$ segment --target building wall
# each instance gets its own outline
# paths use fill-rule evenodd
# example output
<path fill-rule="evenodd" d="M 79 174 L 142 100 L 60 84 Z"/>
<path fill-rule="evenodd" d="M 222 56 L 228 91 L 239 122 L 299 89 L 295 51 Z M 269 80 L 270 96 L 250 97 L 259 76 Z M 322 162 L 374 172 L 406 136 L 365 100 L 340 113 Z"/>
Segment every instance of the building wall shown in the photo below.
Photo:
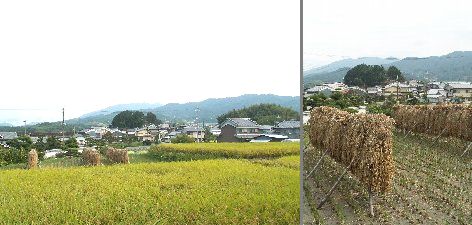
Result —
<path fill-rule="evenodd" d="M 240 140 L 235 137 L 236 133 L 236 128 L 232 126 L 228 125 L 227 125 L 221 128 L 221 134 L 218 136 L 217 141 L 220 142 L 240 142 Z"/>
<path fill-rule="evenodd" d="M 288 136 L 289 139 L 300 139 L 300 129 L 298 128 L 276 128 L 275 131 L 275 133 L 282 135 Z"/>

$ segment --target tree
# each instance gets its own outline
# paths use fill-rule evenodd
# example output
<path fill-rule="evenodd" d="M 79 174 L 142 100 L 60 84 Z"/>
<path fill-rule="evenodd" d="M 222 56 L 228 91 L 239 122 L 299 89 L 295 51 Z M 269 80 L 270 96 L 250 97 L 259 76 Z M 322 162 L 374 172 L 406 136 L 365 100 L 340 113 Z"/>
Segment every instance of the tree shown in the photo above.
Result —
<path fill-rule="evenodd" d="M 145 119 L 144 117 L 144 113 L 139 111 L 131 111 L 127 110 L 121 112 L 114 117 L 112 121 L 112 127 L 117 127 L 121 129 L 126 128 L 135 128 L 142 127 L 144 124 Z"/>
<path fill-rule="evenodd" d="M 397 75 L 398 77 L 398 81 L 402 82 L 406 80 L 401 73 L 402 72 L 395 67 L 391 66 L 387 69 L 389 70 L 385 70 L 383 66 L 375 65 L 371 65 L 361 64 L 354 67 L 347 72 L 344 79 L 345 84 L 352 86 L 357 86 L 365 88 L 380 85 L 384 85 L 388 83 L 393 81 L 397 81 Z"/>
<path fill-rule="evenodd" d="M 114 138 L 111 132 L 107 131 L 103 136 L 102 139 L 108 142 L 108 143 L 112 143 L 114 140 Z"/>
<path fill-rule="evenodd" d="M 66 140 L 64 144 L 66 149 L 74 148 L 78 148 L 79 147 L 76 139 L 72 137 L 70 138 L 67 140 Z"/>
<path fill-rule="evenodd" d="M 194 143 L 195 141 L 195 139 L 194 138 L 189 136 L 185 134 L 178 134 L 176 137 L 171 139 L 171 143 Z"/>
<path fill-rule="evenodd" d="M 158 125 L 162 123 L 162 121 L 158 119 L 157 118 L 155 114 L 151 112 L 147 112 L 145 118 L 145 123 L 147 124 L 151 124 Z"/>
<path fill-rule="evenodd" d="M 46 139 L 46 148 L 47 150 L 54 149 L 62 149 L 63 147 L 61 142 L 54 137 L 50 136 Z"/>
<path fill-rule="evenodd" d="M 7 141 L 7 143 L 10 147 L 19 149 L 23 149 L 27 151 L 31 150 L 31 149 L 33 145 L 31 138 L 28 136 L 23 135 L 19 137 L 12 140 Z"/>
<path fill-rule="evenodd" d="M 210 132 L 210 128 L 208 127 L 206 127 L 205 130 L 205 135 L 204 142 L 215 142 L 217 140 L 217 136 Z"/>
<path fill-rule="evenodd" d="M 276 123 L 276 122 L 280 122 L 284 120 L 299 119 L 299 113 L 289 108 L 274 104 L 260 104 L 258 105 L 253 105 L 246 108 L 241 109 L 237 110 L 233 110 L 217 117 L 217 121 L 221 124 L 223 122 L 228 118 L 250 118 L 259 124 L 267 124 L 272 125 Z"/>

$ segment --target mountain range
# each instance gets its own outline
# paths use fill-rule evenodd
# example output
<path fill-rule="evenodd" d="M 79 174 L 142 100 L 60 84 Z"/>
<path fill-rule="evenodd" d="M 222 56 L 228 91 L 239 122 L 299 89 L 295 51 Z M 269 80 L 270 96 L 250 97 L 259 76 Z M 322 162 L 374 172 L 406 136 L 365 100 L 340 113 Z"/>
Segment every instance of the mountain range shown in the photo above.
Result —
<path fill-rule="evenodd" d="M 304 84 L 307 85 L 323 82 L 329 82 L 342 81 L 347 71 L 354 66 L 361 64 L 391 66 L 396 66 L 404 74 L 407 79 L 446 81 L 472 81 L 472 51 L 456 51 L 443 56 L 417 57 L 409 57 L 402 59 L 390 58 L 366 57 L 355 59 L 345 59 L 334 62 L 324 66 L 304 71 Z"/>
<path fill-rule="evenodd" d="M 114 116 L 118 114 L 120 111 L 129 110 L 137 110 L 145 112 L 152 112 L 156 115 L 158 119 L 165 121 L 194 121 L 197 116 L 199 121 L 212 122 L 216 122 L 216 117 L 234 109 L 239 109 L 257 104 L 266 103 L 271 103 L 290 108 L 296 111 L 299 111 L 300 101 L 298 96 L 281 96 L 270 94 L 247 94 L 236 97 L 218 98 L 212 98 L 197 102 L 190 102 L 182 104 L 174 103 L 152 107 L 152 104 L 133 103 L 129 104 L 122 104 L 108 107 L 104 109 L 82 115 L 78 118 L 67 120 L 66 123 L 70 125 L 77 124 L 97 125 L 101 123 L 106 124 L 110 124 Z"/>

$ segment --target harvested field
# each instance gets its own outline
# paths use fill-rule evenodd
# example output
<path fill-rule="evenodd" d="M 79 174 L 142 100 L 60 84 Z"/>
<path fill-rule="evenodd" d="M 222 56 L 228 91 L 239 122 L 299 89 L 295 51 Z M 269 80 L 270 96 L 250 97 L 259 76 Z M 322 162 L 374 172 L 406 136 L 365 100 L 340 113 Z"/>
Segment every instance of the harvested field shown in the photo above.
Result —
<path fill-rule="evenodd" d="M 384 195 L 375 196 L 374 207 L 375 215 L 372 219 L 369 215 L 368 202 L 368 195 L 365 187 L 351 174 L 343 178 L 328 202 L 319 210 L 315 209 L 317 205 L 335 182 L 338 176 L 342 173 L 343 167 L 327 156 L 314 175 L 308 179 L 304 179 L 304 191 L 306 198 L 306 205 L 312 209 L 304 214 L 311 220 L 304 219 L 304 224 L 472 224 L 472 163 L 472 152 L 461 158 L 460 156 L 468 143 L 462 140 L 451 138 L 440 138 L 438 142 L 433 145 L 431 136 L 414 134 L 406 137 L 400 133 L 396 133 L 394 139 L 393 156 L 396 168 L 391 191 Z M 321 150 L 309 146 L 304 155 L 304 172 L 309 171 L 321 156 Z"/>

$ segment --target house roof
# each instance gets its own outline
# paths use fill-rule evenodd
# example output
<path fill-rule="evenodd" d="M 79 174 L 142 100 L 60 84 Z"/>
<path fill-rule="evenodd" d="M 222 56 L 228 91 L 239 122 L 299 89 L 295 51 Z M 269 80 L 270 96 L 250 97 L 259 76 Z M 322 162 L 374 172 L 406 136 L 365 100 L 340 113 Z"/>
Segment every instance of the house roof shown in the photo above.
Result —
<path fill-rule="evenodd" d="M 271 130 L 273 126 L 267 125 L 260 125 L 259 128 L 265 130 Z"/>
<path fill-rule="evenodd" d="M 253 128 L 259 128 L 259 125 L 255 122 L 253 121 L 249 118 L 229 118 L 221 124 L 221 127 L 223 127 L 226 125 L 230 125 L 234 127 L 238 127 Z"/>
<path fill-rule="evenodd" d="M 319 92 L 323 90 L 328 89 L 331 91 L 334 90 L 330 87 L 326 86 L 317 86 L 313 87 L 309 89 L 306 90 L 306 92 Z"/>
<path fill-rule="evenodd" d="M 447 87 L 448 86 L 449 86 L 453 89 L 472 89 L 472 83 L 460 82 L 456 82 L 458 83 L 448 83 Z"/>
<path fill-rule="evenodd" d="M 16 132 L 0 132 L 0 139 L 10 140 L 13 139 L 18 138 L 18 136 Z"/>
<path fill-rule="evenodd" d="M 281 122 L 278 124 L 277 124 L 276 128 L 300 128 L 300 121 L 297 121 L 291 120 L 289 121 L 285 121 Z"/>
<path fill-rule="evenodd" d="M 198 128 L 196 127 L 185 127 L 183 130 L 184 134 L 186 132 L 200 132 L 204 131 L 204 129 L 199 127 Z"/>

